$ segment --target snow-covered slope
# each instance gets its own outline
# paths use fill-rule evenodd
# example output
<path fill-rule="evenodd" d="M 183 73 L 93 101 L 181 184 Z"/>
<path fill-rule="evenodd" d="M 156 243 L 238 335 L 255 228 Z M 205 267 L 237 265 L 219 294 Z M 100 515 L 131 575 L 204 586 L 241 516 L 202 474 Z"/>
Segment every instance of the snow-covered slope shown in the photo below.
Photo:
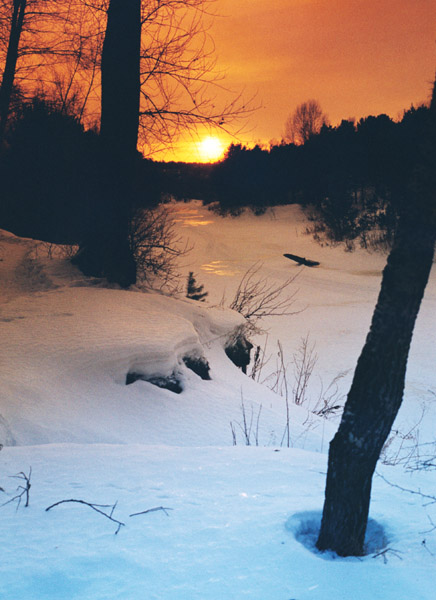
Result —
<path fill-rule="evenodd" d="M 280 207 L 260 217 L 221 218 L 193 202 L 174 206 L 178 230 L 195 246 L 181 267 L 185 274 L 192 270 L 209 293 L 207 304 L 140 290 L 122 291 L 84 277 L 63 258 L 60 249 L 2 232 L 0 239 L 0 439 L 0 505 L 0 532 L 4 545 L 0 567 L 0 599 L 7 600 L 220 600 L 224 598 L 259 600 L 385 600 L 409 598 L 433 600 L 436 551 L 435 512 L 432 497 L 436 482 L 434 469 L 405 471 L 398 459 L 410 453 L 434 451 L 435 391 L 434 358 L 436 283 L 433 273 L 418 321 L 409 364 L 405 399 L 388 454 L 390 465 L 380 464 L 377 470 L 399 490 L 376 475 L 374 481 L 367 557 L 360 560 L 317 555 L 311 551 L 323 500 L 327 447 L 338 422 L 318 418 L 310 412 L 320 393 L 339 372 L 351 370 L 339 383 L 338 397 L 345 393 L 368 328 L 378 290 L 385 256 L 320 247 L 304 234 L 306 224 L 298 207 Z M 282 446 L 286 424 L 286 399 L 241 373 L 223 352 L 226 341 L 243 319 L 226 308 L 245 270 L 260 260 L 262 274 L 274 285 L 298 273 L 289 293 L 296 292 L 293 316 L 267 318 L 263 324 L 269 333 L 253 340 L 266 348 L 267 361 L 261 379 L 276 371 L 278 339 L 282 345 L 292 396 L 294 355 L 307 333 L 315 344 L 318 357 L 306 404 L 290 407 L 290 448 Z M 140 379 L 126 386 L 128 373 L 150 378 L 172 377 L 180 383 L 181 394 Z M 117 524 L 81 503 L 64 503 L 46 511 L 55 502 L 72 499 L 109 506 L 99 508 L 124 524 L 116 536 Z M 186 357 L 208 360 L 211 380 L 203 379 L 186 366 Z M 286 251 L 321 261 L 317 269 L 300 268 L 282 256 Z M 16 490 L 31 475 L 30 507 L 17 506 Z M 260 447 L 244 447 L 244 412 L 251 443 Z M 154 507 L 158 510 L 131 517 Z"/>
<path fill-rule="evenodd" d="M 4 284 L 0 312 L 2 390 L 0 400 L 0 444 L 15 445 L 61 442 L 145 443 L 149 444 L 200 445 L 232 444 L 231 423 L 241 421 L 241 403 L 257 415 L 262 404 L 262 419 L 258 425 L 261 444 L 281 439 L 286 425 L 284 400 L 246 377 L 226 357 L 224 347 L 233 333 L 244 321 L 241 315 L 227 309 L 209 306 L 186 298 L 176 299 L 159 294 L 105 288 L 101 283 L 86 279 L 52 248 L 48 257 L 46 245 L 4 234 L 1 243 L 4 257 L 1 265 Z M 293 411 L 302 415 L 292 423 L 292 438 L 312 449 L 320 449 L 325 431 L 307 435 L 302 425 L 308 413 L 296 406 Z M 126 386 L 127 374 L 141 375 L 145 379 L 174 378 L 184 390 L 179 394 L 140 379 Z M 204 380 L 185 365 L 186 357 L 206 360 L 210 367 L 210 380 Z"/>
<path fill-rule="evenodd" d="M 276 340 L 280 340 L 288 361 L 297 352 L 301 339 L 309 334 L 318 356 L 313 382 L 315 397 L 319 389 L 315 381 L 321 379 L 325 387 L 340 372 L 348 373 L 341 381 L 341 390 L 345 395 L 349 388 L 353 371 L 367 334 L 380 287 L 382 271 L 386 262 L 385 254 L 357 249 L 353 252 L 346 252 L 342 246 L 333 248 L 319 245 L 305 232 L 309 225 L 298 205 L 276 207 L 261 217 L 256 217 L 248 212 L 237 218 L 223 218 L 209 211 L 195 201 L 174 207 L 181 231 L 190 241 L 195 248 L 187 258 L 186 269 L 194 270 L 200 283 L 204 283 L 212 302 L 219 302 L 223 294 L 230 300 L 244 272 L 255 263 L 263 265 L 260 274 L 267 277 L 272 284 L 283 282 L 288 276 L 298 275 L 288 292 L 295 293 L 293 308 L 297 314 L 287 317 L 272 317 L 264 321 L 264 327 L 268 330 L 267 353 L 272 355 L 277 351 Z M 405 398 L 400 417 L 400 429 L 407 430 L 418 421 L 424 403 L 426 416 L 421 423 L 421 435 L 425 431 L 426 440 L 434 440 L 434 424 L 436 417 L 436 374 L 434 363 L 436 336 L 436 269 L 433 268 L 415 328 L 408 364 Z M 283 253 L 291 253 L 319 261 L 321 266 L 314 268 L 301 267 L 283 257 Z M 258 340 L 263 346 L 265 337 Z"/>

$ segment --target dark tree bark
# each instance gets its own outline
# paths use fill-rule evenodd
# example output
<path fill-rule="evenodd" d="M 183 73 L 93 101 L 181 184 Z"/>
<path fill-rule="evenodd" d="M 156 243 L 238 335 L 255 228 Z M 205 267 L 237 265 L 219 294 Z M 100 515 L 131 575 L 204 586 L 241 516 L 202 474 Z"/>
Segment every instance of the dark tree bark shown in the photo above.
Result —
<path fill-rule="evenodd" d="M 373 317 L 370 331 L 358 362 L 339 428 L 330 445 L 328 471 L 323 516 L 317 547 L 321 550 L 332 550 L 342 556 L 364 554 L 364 540 L 368 516 L 372 478 L 379 455 L 389 433 L 402 401 L 407 361 L 414 325 L 431 269 L 434 252 L 435 232 L 430 222 L 426 227 L 412 220 L 399 227 L 396 239 L 383 274 L 381 289 Z"/>
<path fill-rule="evenodd" d="M 82 244 L 76 262 L 85 274 L 103 276 L 125 288 L 136 282 L 136 265 L 129 243 L 129 228 L 134 199 L 134 183 L 139 114 L 140 72 L 141 0 L 111 0 L 108 8 L 106 33 L 103 46 L 101 70 L 102 87 L 101 116 L 101 130 L 102 154 L 100 198 L 94 215 L 91 219 L 92 224 L 89 232 Z"/>
<path fill-rule="evenodd" d="M 15 76 L 19 45 L 25 15 L 27 0 L 13 0 L 13 7 L 7 52 L 5 64 L 0 91 L 0 144 L 2 142 L 8 118 L 11 97 Z"/>
<path fill-rule="evenodd" d="M 101 102 L 101 136 L 105 143 L 109 145 L 113 151 L 123 156 L 127 154 L 131 160 L 136 151 L 139 121 L 140 83 L 140 48 L 141 26 L 141 0 L 111 0 L 107 15 L 108 19 L 102 55 L 101 74 L 102 97 Z"/>
<path fill-rule="evenodd" d="M 372 477 L 380 454 L 402 402 L 408 355 L 415 323 L 431 270 L 436 239 L 436 204 L 435 200 L 436 178 L 436 79 L 425 133 L 414 153 L 413 164 L 402 166 L 409 170 L 408 180 L 398 205 L 400 217 L 392 249 L 383 273 L 381 288 L 368 335 L 358 362 L 339 428 L 330 445 L 325 499 L 320 533 L 316 544 L 319 550 L 331 550 L 342 556 L 362 555 L 369 511 Z"/>

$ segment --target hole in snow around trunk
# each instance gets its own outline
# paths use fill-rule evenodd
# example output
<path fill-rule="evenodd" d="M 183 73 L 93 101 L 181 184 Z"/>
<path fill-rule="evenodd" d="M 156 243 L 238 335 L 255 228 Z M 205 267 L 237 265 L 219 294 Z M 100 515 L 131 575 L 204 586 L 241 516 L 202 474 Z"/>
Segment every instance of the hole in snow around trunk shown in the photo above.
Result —
<path fill-rule="evenodd" d="M 340 559 L 335 552 L 320 552 L 316 547 L 316 543 L 320 529 L 322 515 L 322 511 L 305 511 L 294 514 L 290 517 L 286 523 L 286 529 L 290 531 L 294 536 L 296 540 L 309 550 L 326 559 Z M 375 520 L 370 518 L 368 522 L 365 538 L 364 549 L 364 555 L 375 555 L 387 548 L 389 541 L 384 527 Z M 356 557 L 347 557 L 347 559 L 353 559 Z"/>

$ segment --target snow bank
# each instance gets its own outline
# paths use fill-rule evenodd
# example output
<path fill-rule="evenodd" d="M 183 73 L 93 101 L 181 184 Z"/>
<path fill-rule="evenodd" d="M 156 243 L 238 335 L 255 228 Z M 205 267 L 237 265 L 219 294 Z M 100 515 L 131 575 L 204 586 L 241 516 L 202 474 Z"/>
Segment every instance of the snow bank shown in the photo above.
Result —
<path fill-rule="evenodd" d="M 6 284 L 3 289 L 0 319 L 2 374 L 2 393 L 0 399 L 0 443 L 21 445 L 61 442 L 97 443 L 139 443 L 190 445 L 232 444 L 231 424 L 241 422 L 241 399 L 252 414 L 263 410 L 259 436 L 263 443 L 280 443 L 285 425 L 284 400 L 245 377 L 225 356 L 224 347 L 230 335 L 245 322 L 239 313 L 186 299 L 174 299 L 157 293 L 108 289 L 82 275 L 50 248 L 50 259 L 44 244 L 5 235 L 2 240 L 4 256 L 2 277 Z M 292 434 L 308 447 L 320 450 L 325 431 L 311 435 L 302 426 L 306 411 L 294 422 Z M 183 391 L 179 395 L 142 380 L 126 385 L 126 378 L 130 373 L 152 381 L 170 378 L 176 380 Z M 210 366 L 210 381 L 204 380 L 186 366 L 186 357 L 204 359 Z"/>

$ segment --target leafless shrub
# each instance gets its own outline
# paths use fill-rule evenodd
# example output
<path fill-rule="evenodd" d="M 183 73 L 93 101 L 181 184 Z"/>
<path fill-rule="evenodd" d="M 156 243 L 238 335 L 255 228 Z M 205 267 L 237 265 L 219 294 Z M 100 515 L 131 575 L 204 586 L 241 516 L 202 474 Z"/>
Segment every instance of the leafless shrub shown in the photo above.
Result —
<path fill-rule="evenodd" d="M 177 266 L 177 261 L 192 249 L 175 231 L 175 226 L 169 210 L 163 206 L 153 210 L 141 209 L 136 212 L 131 220 L 129 235 L 129 243 L 134 256 L 137 267 L 138 280 L 151 286 L 172 291 L 178 289 L 179 277 Z"/>
<path fill-rule="evenodd" d="M 425 415 L 425 407 L 422 407 L 421 414 L 417 422 L 405 432 L 394 428 L 384 445 L 380 455 L 380 459 L 383 464 L 391 466 L 403 465 L 403 467 L 409 470 L 428 470 L 436 467 L 436 443 L 429 443 L 421 444 L 419 440 L 419 427 Z"/>
<path fill-rule="evenodd" d="M 313 373 L 318 357 L 315 351 L 315 344 L 311 344 L 309 341 L 309 334 L 304 338 L 302 338 L 299 348 L 293 356 L 294 372 L 294 384 L 292 392 L 294 404 L 301 405 L 306 401 L 308 385 Z"/>
<path fill-rule="evenodd" d="M 256 421 L 254 421 L 255 415 L 253 406 L 252 404 L 250 410 L 248 413 L 241 391 L 241 406 L 240 404 L 242 418 L 242 422 L 230 422 L 232 434 L 233 445 L 237 446 L 237 429 L 241 431 L 245 445 L 250 446 L 252 445 L 259 446 L 259 426 L 262 409 L 262 405 L 259 406 L 256 417 Z"/>
<path fill-rule="evenodd" d="M 262 329 L 259 325 L 260 320 L 266 317 L 273 316 L 286 316 L 299 313 L 290 309 L 294 301 L 296 291 L 289 295 L 283 297 L 283 292 L 288 291 L 289 286 L 294 282 L 298 274 L 290 277 L 284 282 L 275 285 L 266 277 L 259 276 L 260 271 L 262 267 L 262 263 L 255 263 L 244 274 L 239 284 L 234 297 L 230 304 L 230 308 L 242 314 L 250 325 L 253 333 L 261 333 Z"/>
<path fill-rule="evenodd" d="M 289 396 L 292 402 L 297 405 L 302 405 L 309 401 L 308 394 L 309 384 L 312 378 L 318 358 L 315 348 L 315 344 L 310 342 L 309 335 L 301 339 L 300 345 L 290 361 L 286 362 L 282 345 L 280 341 L 277 342 L 278 350 L 276 356 L 276 369 L 266 377 L 262 379 L 262 373 L 271 360 L 272 356 L 266 357 L 267 338 L 263 348 L 257 347 L 250 376 L 257 381 L 266 385 L 274 392 L 287 398 Z M 343 371 L 336 375 L 326 388 L 321 378 L 318 398 L 310 411 L 313 414 L 327 418 L 341 409 L 343 396 L 340 392 L 339 382 L 347 375 L 348 371 Z M 289 383 L 288 372 L 293 365 L 293 381 L 292 393 L 289 392 Z"/>
<path fill-rule="evenodd" d="M 16 509 L 18 509 L 24 497 L 25 501 L 24 507 L 29 507 L 29 500 L 31 484 L 30 481 L 32 472 L 32 468 L 30 466 L 28 476 L 23 471 L 10 477 L 16 479 L 23 481 L 23 485 L 19 485 L 16 490 L 16 495 L 1 505 L 1 507 L 16 501 L 17 505 Z M 0 490 L 4 492 L 4 491 L 1 487 Z"/>
<path fill-rule="evenodd" d="M 249 376 L 254 380 L 258 382 L 264 383 L 261 379 L 262 373 L 264 373 L 266 367 L 269 363 L 271 359 L 271 355 L 267 357 L 268 333 L 265 336 L 265 342 L 263 346 L 258 345 L 255 350 L 252 364 L 250 374 Z"/>
<path fill-rule="evenodd" d="M 78 249 L 78 245 L 62 244 L 56 244 L 49 242 L 41 242 L 36 249 L 36 255 L 38 256 L 41 250 L 44 255 L 50 259 L 56 258 L 65 259 L 70 259 L 77 253 Z"/>
<path fill-rule="evenodd" d="M 287 391 L 287 364 L 285 364 L 283 349 L 280 341 L 278 339 L 277 344 L 277 351 L 274 356 L 275 362 L 275 369 L 265 378 L 261 382 L 262 384 L 266 384 L 268 388 L 277 394 L 283 396 L 285 391 Z M 263 364 L 267 364 L 272 359 L 271 355 Z"/>
<path fill-rule="evenodd" d="M 312 410 L 313 414 L 327 418 L 335 415 L 343 408 L 343 396 L 340 392 L 339 386 L 339 382 L 347 375 L 348 371 L 343 371 L 335 376 L 325 389 L 321 379 L 321 387 L 317 403 Z"/>
<path fill-rule="evenodd" d="M 262 349 L 260 345 L 257 345 L 255 349 L 253 360 L 250 373 L 249 376 L 254 380 L 256 380 L 259 372 L 260 372 L 262 365 L 262 354 L 261 356 Z"/>
<path fill-rule="evenodd" d="M 259 345 L 256 349 L 250 377 L 265 385 L 275 393 L 284 398 L 286 414 L 285 419 L 285 426 L 280 445 L 290 447 L 292 443 L 290 436 L 290 406 L 293 403 L 297 405 L 309 404 L 307 419 L 303 423 L 306 432 L 316 424 L 315 416 L 327 419 L 336 415 L 343 408 L 343 396 L 340 391 L 339 382 L 349 372 L 345 371 L 335 376 L 326 388 L 321 378 L 319 394 L 314 405 L 308 396 L 309 384 L 312 378 L 318 357 L 315 351 L 315 345 L 310 342 L 309 335 L 301 339 L 300 345 L 290 361 L 286 361 L 281 341 L 277 342 L 277 351 L 275 357 L 276 362 L 274 370 L 265 377 L 263 375 L 266 365 L 270 364 L 273 356 L 267 356 L 266 350 L 268 340 L 268 336 L 262 349 Z M 293 385 L 291 389 L 289 381 L 291 371 L 293 375 Z"/>
<path fill-rule="evenodd" d="M 309 342 L 309 335 L 301 339 L 300 346 L 293 355 L 292 361 L 286 363 L 282 346 L 280 341 L 277 342 L 278 349 L 276 357 L 276 369 L 262 381 L 274 392 L 282 396 L 288 396 L 288 368 L 292 363 L 293 367 L 293 377 L 294 381 L 292 389 L 292 400 L 295 405 L 302 405 L 307 399 L 308 385 L 318 358 L 315 352 L 315 345 Z"/>
<path fill-rule="evenodd" d="M 423 443 L 416 443 L 412 452 L 409 456 L 405 466 L 406 470 L 411 471 L 420 471 L 422 470 L 427 471 L 436 469 L 436 441 Z"/>
<path fill-rule="evenodd" d="M 275 393 L 284 398 L 285 404 L 285 425 L 281 439 L 280 446 L 292 447 L 296 440 L 291 440 L 290 430 L 291 414 L 291 404 L 302 405 L 309 404 L 306 420 L 302 423 L 305 433 L 317 424 L 316 417 L 320 417 L 324 420 L 336 415 L 343 407 L 343 396 L 340 391 L 339 381 L 347 375 L 348 371 L 341 372 L 333 378 L 329 385 L 325 387 L 320 377 L 320 389 L 318 397 L 315 403 L 311 402 L 308 393 L 309 384 L 318 358 L 315 352 L 315 344 L 311 344 L 308 335 L 301 340 L 300 346 L 294 355 L 292 360 L 287 363 L 281 342 L 277 341 L 276 366 L 274 371 L 262 379 L 262 372 L 272 357 L 266 357 L 267 337 L 264 347 L 257 347 L 250 377 L 265 385 Z M 241 431 L 246 445 L 258 444 L 258 434 L 261 406 L 257 415 L 255 433 L 254 432 L 254 412 L 252 406 L 250 413 L 246 408 L 242 397 L 241 408 L 242 422 L 230 423 L 232 432 L 233 444 L 237 446 L 237 431 Z M 294 386 L 290 389 L 288 372 L 293 365 Z"/>
<path fill-rule="evenodd" d="M 286 413 L 286 422 L 281 445 L 286 441 L 286 447 L 290 448 L 290 416 L 289 397 L 287 379 L 287 371 L 284 359 L 284 355 L 282 347 L 278 340 L 279 353 L 281 370 L 283 373 L 282 381 L 283 381 L 282 387 L 283 387 L 285 401 Z"/>
<path fill-rule="evenodd" d="M 290 417 L 289 394 L 287 371 L 288 365 L 286 364 L 282 345 L 280 341 L 277 342 L 278 350 L 276 356 L 276 369 L 265 381 L 267 385 L 271 390 L 284 398 L 286 411 L 285 426 L 280 445 L 290 447 L 291 443 L 290 436 Z M 258 358 L 260 365 L 258 368 L 260 373 L 264 363 Z"/>

